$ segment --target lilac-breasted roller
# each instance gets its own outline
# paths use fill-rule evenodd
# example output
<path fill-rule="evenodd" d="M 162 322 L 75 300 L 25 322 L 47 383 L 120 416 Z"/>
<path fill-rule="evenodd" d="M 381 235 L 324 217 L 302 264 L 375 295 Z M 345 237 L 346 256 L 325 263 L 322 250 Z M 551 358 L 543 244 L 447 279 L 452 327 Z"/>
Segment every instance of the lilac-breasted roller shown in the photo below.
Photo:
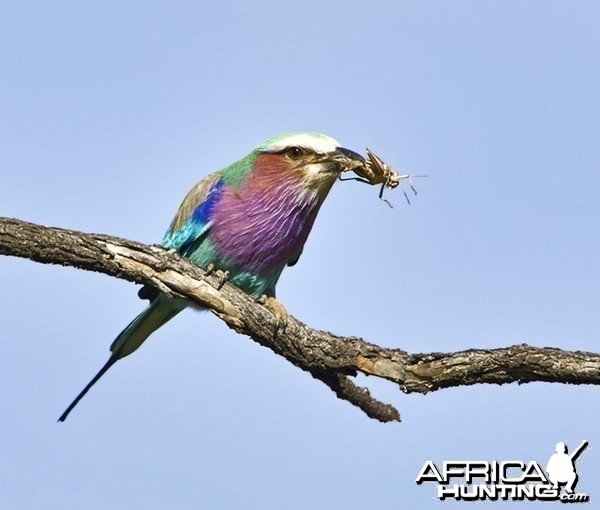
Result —
<path fill-rule="evenodd" d="M 292 133 L 277 136 L 263 142 L 242 159 L 204 178 L 188 192 L 164 237 L 163 245 L 177 252 L 199 266 L 206 268 L 210 266 L 229 273 L 229 281 L 254 297 L 274 297 L 276 284 L 284 268 L 297 262 L 321 206 L 336 179 L 341 172 L 365 162 L 361 155 L 343 148 L 332 138 L 316 133 Z M 155 293 L 151 302 L 117 337 L 110 347 L 111 355 L 108 361 L 59 418 L 62 422 L 83 396 L 116 361 L 132 353 L 155 331 L 187 306 L 186 302 Z"/>

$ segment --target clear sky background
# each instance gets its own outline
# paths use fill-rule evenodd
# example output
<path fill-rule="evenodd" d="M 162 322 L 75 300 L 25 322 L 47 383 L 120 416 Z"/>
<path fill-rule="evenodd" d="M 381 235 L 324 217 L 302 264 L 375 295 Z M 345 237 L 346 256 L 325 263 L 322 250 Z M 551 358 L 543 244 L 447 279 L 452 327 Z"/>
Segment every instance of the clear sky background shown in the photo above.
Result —
<path fill-rule="evenodd" d="M 312 326 L 415 352 L 501 347 L 518 343 L 597 351 L 600 332 L 600 200 L 600 3 L 592 1 L 283 1 L 248 2 L 51 2 L 3 1 L 0 10 L 0 215 L 83 231 L 111 234 L 149 243 L 159 242 L 186 191 L 201 177 L 241 157 L 263 139 L 283 131 L 310 130 L 326 133 L 354 151 L 369 146 L 399 171 L 430 175 L 416 183 L 420 194 L 408 206 L 399 190 L 388 192 L 394 210 L 377 199 L 377 189 L 356 183 L 337 183 L 322 210 L 298 265 L 284 272 L 277 293 L 289 312 Z M 404 416 L 401 424 L 378 424 L 280 357 L 231 331 L 213 315 L 186 311 L 154 335 L 135 355 L 117 364 L 62 425 L 55 420 L 107 358 L 109 343 L 142 307 L 133 284 L 92 273 L 0 257 L 0 402 L 0 509 L 74 509 L 348 509 L 455 508 L 435 500 L 433 486 L 416 486 L 414 477 L 427 459 L 535 459 L 545 464 L 558 440 L 574 447 L 585 438 L 591 445 L 579 459 L 580 488 L 592 496 L 591 508 L 600 508 L 600 419 L 597 388 L 541 384 L 458 388 L 427 395 L 404 395 L 390 383 L 359 377 L 381 399 L 395 404 Z"/>

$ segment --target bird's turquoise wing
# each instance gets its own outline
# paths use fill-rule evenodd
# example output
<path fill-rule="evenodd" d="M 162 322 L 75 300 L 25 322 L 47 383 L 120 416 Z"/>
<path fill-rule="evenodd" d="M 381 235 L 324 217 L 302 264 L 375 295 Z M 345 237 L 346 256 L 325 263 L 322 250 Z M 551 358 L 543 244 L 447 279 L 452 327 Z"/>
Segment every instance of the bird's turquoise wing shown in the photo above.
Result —
<path fill-rule="evenodd" d="M 211 216 L 214 205 L 222 194 L 223 181 L 219 171 L 209 175 L 200 181 L 192 188 L 183 201 L 180 207 L 163 239 L 163 244 L 166 248 L 175 249 L 184 256 L 203 239 L 210 229 L 211 225 Z"/>

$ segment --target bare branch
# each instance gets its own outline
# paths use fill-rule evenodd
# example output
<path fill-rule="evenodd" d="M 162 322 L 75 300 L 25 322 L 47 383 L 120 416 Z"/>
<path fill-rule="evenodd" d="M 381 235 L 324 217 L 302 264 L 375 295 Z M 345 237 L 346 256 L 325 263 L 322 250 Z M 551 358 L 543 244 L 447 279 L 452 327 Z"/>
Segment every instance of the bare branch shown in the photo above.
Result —
<path fill-rule="evenodd" d="M 341 398 L 360 408 L 369 416 L 384 422 L 401 420 L 397 410 L 372 398 L 367 389 L 357 387 L 348 377 L 359 372 L 394 382 L 406 393 L 416 392 L 425 393 L 443 388 L 476 384 L 544 381 L 575 384 L 600 384 L 600 354 L 521 345 L 489 350 L 469 350 L 451 353 L 410 354 L 402 350 L 383 348 L 355 337 L 340 337 L 327 332 L 312 329 L 289 315 L 284 329 L 277 327 L 277 320 L 270 309 L 230 284 L 221 285 L 220 279 L 163 248 L 98 234 L 89 234 L 42 226 L 6 218 L 0 218 L 0 254 L 26 258 L 39 262 L 65 265 L 99 272 L 129 281 L 151 285 L 169 296 L 187 300 L 193 305 L 207 308 L 237 332 L 245 334 L 325 383 Z"/>

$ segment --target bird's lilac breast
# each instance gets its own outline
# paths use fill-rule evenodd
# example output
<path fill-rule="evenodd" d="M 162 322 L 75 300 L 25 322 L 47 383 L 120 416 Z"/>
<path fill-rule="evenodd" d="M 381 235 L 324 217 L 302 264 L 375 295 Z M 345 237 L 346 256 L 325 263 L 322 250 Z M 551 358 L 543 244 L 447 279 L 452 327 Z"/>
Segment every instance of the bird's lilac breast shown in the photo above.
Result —
<path fill-rule="evenodd" d="M 273 182 L 267 189 L 262 185 L 257 185 L 251 180 L 235 190 L 228 186 L 224 187 L 220 199 L 214 206 L 211 217 L 213 225 L 208 235 L 209 239 L 219 254 L 224 256 L 241 269 L 255 273 L 267 273 L 282 267 L 298 256 L 310 232 L 322 201 L 316 195 L 305 190 L 301 182 L 290 179 Z"/>

